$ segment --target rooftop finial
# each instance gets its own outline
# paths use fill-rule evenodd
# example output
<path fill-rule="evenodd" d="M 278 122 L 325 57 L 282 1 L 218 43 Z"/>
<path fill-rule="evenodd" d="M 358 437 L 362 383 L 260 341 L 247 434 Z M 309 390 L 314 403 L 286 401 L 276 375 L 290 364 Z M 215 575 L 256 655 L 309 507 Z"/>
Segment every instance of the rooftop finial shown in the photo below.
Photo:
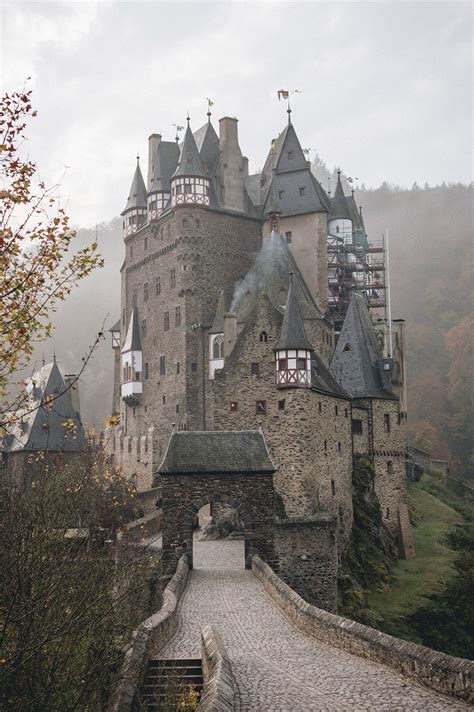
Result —
<path fill-rule="evenodd" d="M 208 111 L 207 112 L 208 119 L 208 123 L 210 123 L 211 117 L 211 106 L 215 105 L 214 104 L 214 102 L 209 98 L 207 98 Z"/>
<path fill-rule="evenodd" d="M 190 120 L 190 116 L 189 111 L 188 109 L 186 120 L 188 122 L 188 126 L 189 128 Z"/>
<path fill-rule="evenodd" d="M 56 363 L 56 353 L 54 348 L 53 355 L 53 362 Z"/>
<path fill-rule="evenodd" d="M 288 113 L 288 124 L 291 124 L 291 111 L 290 100 L 288 96 L 287 115 Z"/>
<path fill-rule="evenodd" d="M 137 164 L 139 163 L 140 157 L 139 152 L 137 149 L 136 161 L 137 159 Z"/>
<path fill-rule="evenodd" d="M 289 273 L 289 277 L 290 285 L 292 284 L 293 280 L 293 278 L 294 272 L 290 270 Z"/>

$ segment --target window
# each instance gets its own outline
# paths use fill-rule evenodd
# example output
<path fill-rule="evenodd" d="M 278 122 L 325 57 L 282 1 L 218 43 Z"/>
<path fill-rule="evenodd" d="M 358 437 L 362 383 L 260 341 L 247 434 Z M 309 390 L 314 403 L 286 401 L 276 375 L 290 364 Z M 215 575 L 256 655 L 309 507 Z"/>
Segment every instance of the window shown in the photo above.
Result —
<path fill-rule="evenodd" d="M 148 301 L 149 295 L 149 287 L 148 282 L 145 282 L 143 286 L 143 299 L 145 302 Z"/>
<path fill-rule="evenodd" d="M 141 323 L 141 334 L 142 338 L 144 338 L 146 337 L 147 329 L 146 319 L 143 319 Z"/>
<path fill-rule="evenodd" d="M 187 218 L 184 218 L 182 223 L 183 227 L 183 228 L 188 226 L 188 222 Z"/>
<path fill-rule="evenodd" d="M 306 192 L 306 187 L 300 187 L 299 190 L 299 194 L 300 196 L 304 196 Z"/>
<path fill-rule="evenodd" d="M 318 410 L 320 414 L 322 411 L 322 403 L 320 402 L 318 402 Z"/>
<path fill-rule="evenodd" d="M 337 445 L 338 452 L 340 453 L 342 450 L 341 442 L 338 442 Z"/>
<path fill-rule="evenodd" d="M 293 160 L 294 158 L 294 151 L 288 151 L 288 160 Z"/>
<path fill-rule="evenodd" d="M 176 365 L 176 373 L 179 374 L 180 372 L 180 362 L 177 362 Z"/>
<path fill-rule="evenodd" d="M 132 306 L 137 306 L 138 294 L 137 288 L 134 288 L 132 292 Z"/>
<path fill-rule="evenodd" d="M 149 376 L 149 365 L 147 361 L 144 365 L 144 376 L 145 380 L 148 380 Z"/>
<path fill-rule="evenodd" d="M 332 495 L 335 496 L 336 492 L 335 480 L 331 480 L 331 485 Z"/>
<path fill-rule="evenodd" d="M 346 407 L 344 412 L 345 414 L 345 418 L 348 418 L 348 410 Z"/>
<path fill-rule="evenodd" d="M 176 270 L 174 269 L 172 269 L 170 273 L 170 287 L 173 288 L 176 286 Z"/>
<path fill-rule="evenodd" d="M 179 414 L 179 410 L 180 410 L 179 404 L 176 404 L 176 413 Z"/>
<path fill-rule="evenodd" d="M 296 361 L 296 368 L 299 370 L 305 370 L 307 366 L 307 360 L 304 358 L 297 358 Z"/>
<path fill-rule="evenodd" d="M 165 357 L 163 354 L 161 357 L 160 355 L 159 364 L 160 364 L 159 368 L 160 376 L 164 376 L 166 371 L 165 358 Z"/>
<path fill-rule="evenodd" d="M 384 414 L 384 432 L 388 433 L 391 431 L 390 420 L 390 415 L 388 414 Z"/>
<path fill-rule="evenodd" d="M 285 400 L 283 399 L 278 401 L 278 410 L 281 411 L 285 410 Z"/>
<path fill-rule="evenodd" d="M 285 233 L 285 237 L 287 244 L 291 244 L 292 242 L 292 231 L 288 231 L 286 232 Z"/>
<path fill-rule="evenodd" d="M 235 401 L 231 401 L 229 405 L 229 409 L 231 413 L 239 411 L 238 410 L 238 402 Z"/>
<path fill-rule="evenodd" d="M 166 403 L 166 396 L 162 396 L 162 404 L 165 405 Z"/>
<path fill-rule="evenodd" d="M 256 401 L 256 414 L 259 415 L 266 415 L 267 411 L 267 402 L 263 400 L 264 401 Z"/>
<path fill-rule="evenodd" d="M 161 281 L 160 276 L 157 276 L 155 279 L 155 290 L 156 296 L 159 296 L 161 293 Z"/>
<path fill-rule="evenodd" d="M 169 312 L 167 310 L 164 314 L 164 329 L 165 331 L 169 330 L 170 326 Z"/>
<path fill-rule="evenodd" d="M 390 518 L 389 517 L 390 511 L 389 512 L 389 507 L 387 507 L 386 510 L 386 519 Z"/>
<path fill-rule="evenodd" d="M 148 239 L 146 236 L 144 239 L 144 250 L 146 251 L 148 248 Z"/>
<path fill-rule="evenodd" d="M 262 342 L 266 343 L 267 341 L 267 335 L 266 331 L 262 331 L 260 334 L 260 342 Z"/>
<path fill-rule="evenodd" d="M 363 433 L 363 425 L 362 420 L 358 419 L 353 419 L 352 422 L 352 432 L 355 434 L 359 434 L 359 435 Z"/>
<path fill-rule="evenodd" d="M 324 440 L 324 450 L 326 454 L 327 452 L 327 440 Z"/>
<path fill-rule="evenodd" d="M 217 335 L 214 339 L 212 349 L 212 359 L 224 359 L 224 339 L 223 335 Z"/>
<path fill-rule="evenodd" d="M 284 195 L 284 191 L 282 190 L 281 189 L 278 193 L 278 195 L 279 199 L 283 199 Z"/>
<path fill-rule="evenodd" d="M 176 306 L 175 309 L 175 326 L 178 327 L 181 325 L 181 311 L 180 306 Z"/>
<path fill-rule="evenodd" d="M 251 373 L 258 376 L 259 374 L 259 363 L 257 362 L 252 362 L 251 365 Z"/>
<path fill-rule="evenodd" d="M 133 245 L 130 245 L 130 258 L 133 259 Z"/>
<path fill-rule="evenodd" d="M 336 226 L 336 233 L 339 233 L 340 229 L 340 227 L 338 226 Z"/>
<path fill-rule="evenodd" d="M 338 407 L 336 404 L 335 409 L 335 414 L 337 417 L 338 413 Z"/>
<path fill-rule="evenodd" d="M 287 359 L 285 358 L 278 360 L 278 370 L 283 371 L 287 369 Z"/>
<path fill-rule="evenodd" d="M 200 228 L 201 223 L 200 222 L 199 218 L 196 218 L 195 223 L 196 228 Z"/>
<path fill-rule="evenodd" d="M 350 343 L 346 343 L 343 348 L 344 353 L 345 352 L 352 351 L 352 347 L 351 347 Z"/>
<path fill-rule="evenodd" d="M 393 463 L 392 461 L 388 461 L 387 464 L 387 473 L 388 475 L 392 475 L 393 473 Z"/>
<path fill-rule="evenodd" d="M 191 371 L 192 373 L 196 373 L 197 371 L 197 364 L 196 362 L 192 362 L 191 365 Z"/>

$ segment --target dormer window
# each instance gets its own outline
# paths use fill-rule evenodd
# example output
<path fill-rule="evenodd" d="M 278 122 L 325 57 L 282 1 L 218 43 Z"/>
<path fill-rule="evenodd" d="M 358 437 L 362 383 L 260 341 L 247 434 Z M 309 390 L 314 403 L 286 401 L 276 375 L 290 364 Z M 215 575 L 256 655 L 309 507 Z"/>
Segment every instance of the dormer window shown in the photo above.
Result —
<path fill-rule="evenodd" d="M 343 349 L 344 352 L 347 352 L 352 351 L 352 347 L 351 347 L 350 343 L 347 342 L 344 346 Z"/>
<path fill-rule="evenodd" d="M 299 190 L 299 194 L 300 196 L 304 196 L 306 192 L 306 187 L 300 187 Z"/>
<path fill-rule="evenodd" d="M 293 160 L 294 158 L 294 151 L 288 151 L 288 160 Z"/>
<path fill-rule="evenodd" d="M 284 195 L 284 190 L 282 190 L 278 192 L 278 195 L 279 199 L 283 199 Z"/>

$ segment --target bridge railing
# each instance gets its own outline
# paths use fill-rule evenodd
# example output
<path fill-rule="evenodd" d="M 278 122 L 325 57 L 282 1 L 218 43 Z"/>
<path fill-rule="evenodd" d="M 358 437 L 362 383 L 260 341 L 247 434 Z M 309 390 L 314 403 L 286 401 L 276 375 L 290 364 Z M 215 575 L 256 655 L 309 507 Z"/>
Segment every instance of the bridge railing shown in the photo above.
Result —
<path fill-rule="evenodd" d="M 254 554 L 252 561 L 252 571 L 275 603 L 284 613 L 295 627 L 319 640 L 342 649 L 350 653 L 381 663 L 442 693 L 453 695 L 470 702 L 474 702 L 474 665 L 472 661 L 451 656 L 411 642 L 399 639 L 352 620 L 335 615 L 305 602 L 297 593 L 280 579 L 264 561 Z"/>

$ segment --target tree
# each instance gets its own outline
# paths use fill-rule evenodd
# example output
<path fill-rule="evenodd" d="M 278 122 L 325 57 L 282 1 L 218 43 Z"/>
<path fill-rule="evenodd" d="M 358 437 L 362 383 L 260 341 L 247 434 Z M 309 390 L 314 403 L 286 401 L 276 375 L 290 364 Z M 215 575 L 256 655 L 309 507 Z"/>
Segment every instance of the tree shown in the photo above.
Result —
<path fill-rule="evenodd" d="M 56 186 L 49 187 L 39 178 L 36 164 L 24 156 L 25 130 L 27 119 L 36 115 L 31 102 L 31 89 L 7 94 L 0 99 L 0 398 L 3 402 L 0 412 L 14 412 L 21 405 L 16 399 L 6 398 L 11 379 L 29 360 L 35 343 L 47 337 L 51 332 L 50 316 L 56 305 L 70 293 L 75 284 L 103 264 L 95 242 L 72 253 L 76 233 L 70 229 L 68 216 L 60 205 Z"/>

